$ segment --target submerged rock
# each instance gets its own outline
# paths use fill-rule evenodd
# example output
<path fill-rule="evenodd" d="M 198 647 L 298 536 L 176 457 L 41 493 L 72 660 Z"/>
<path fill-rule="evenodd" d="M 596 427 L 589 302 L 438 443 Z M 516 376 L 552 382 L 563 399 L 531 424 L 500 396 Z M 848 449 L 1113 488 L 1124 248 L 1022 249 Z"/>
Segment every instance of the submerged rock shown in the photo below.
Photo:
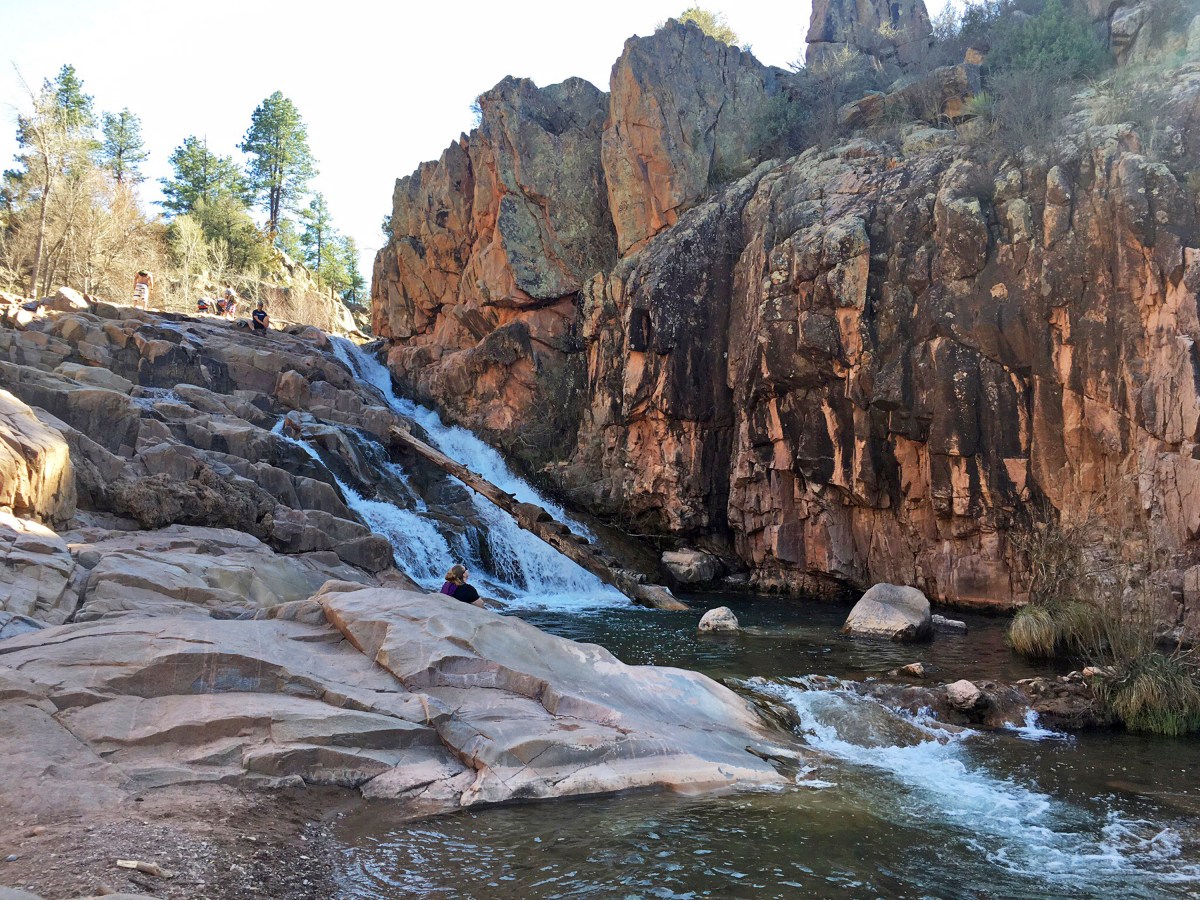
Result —
<path fill-rule="evenodd" d="M 851 611 L 842 629 L 843 633 L 860 636 L 885 638 L 896 641 L 915 641 L 928 638 L 932 632 L 931 616 L 929 602 L 923 593 L 916 588 L 890 584 L 877 584 L 866 592 Z"/>
<path fill-rule="evenodd" d="M 740 625 L 734 613 L 728 607 L 722 606 L 707 611 L 701 618 L 697 628 L 701 632 L 736 632 L 740 630 Z"/>
<path fill-rule="evenodd" d="M 968 633 L 968 628 L 965 622 L 958 620 L 949 619 L 938 614 L 932 614 L 931 619 L 932 627 L 935 632 L 940 633 L 959 634 L 964 635 Z"/>

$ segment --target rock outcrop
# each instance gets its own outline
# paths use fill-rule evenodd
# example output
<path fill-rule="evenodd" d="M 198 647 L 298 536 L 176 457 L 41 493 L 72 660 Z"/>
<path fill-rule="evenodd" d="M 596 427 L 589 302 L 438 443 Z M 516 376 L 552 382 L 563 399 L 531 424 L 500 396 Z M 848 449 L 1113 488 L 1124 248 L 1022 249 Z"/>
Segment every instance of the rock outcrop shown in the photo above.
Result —
<path fill-rule="evenodd" d="M 453 264 L 398 264 L 395 256 L 462 206 L 471 166 L 454 150 L 413 177 L 444 192 L 436 203 L 397 202 L 396 237 L 378 259 L 373 301 L 378 319 L 426 309 L 422 332 L 390 331 L 392 368 L 418 395 L 540 469 L 578 503 L 635 531 L 718 548 L 749 568 L 755 588 L 831 595 L 881 582 L 911 584 L 937 602 L 1010 608 L 1028 596 L 1028 563 L 1007 535 L 1041 516 L 1064 524 L 1104 521 L 1091 535 L 1137 534 L 1115 552 L 1154 548 L 1167 591 L 1156 616 L 1193 634 L 1198 591 L 1185 590 L 1185 573 L 1200 564 L 1196 445 L 1200 438 L 1193 344 L 1199 338 L 1200 222 L 1187 174 L 1200 167 L 1200 68 L 1192 58 L 1153 76 L 1171 88 L 1151 128 L 1109 124 L 1095 91 L 1078 95 L 1059 141 L 990 163 L 951 128 L 908 127 L 846 138 L 788 159 L 758 163 L 719 123 L 730 107 L 768 100 L 781 76 L 680 26 L 628 43 L 614 71 L 600 160 L 619 259 L 585 279 L 577 297 L 561 299 L 552 330 L 527 320 L 529 344 L 510 344 L 511 332 L 489 325 L 468 338 L 439 304 L 472 289 L 467 278 L 447 292 L 434 287 Z M 979 86 L 980 67 L 964 63 L 897 86 L 883 101 L 846 110 L 862 123 L 932 97 L 931 117 L 956 117 Z M 672 144 L 644 110 L 661 110 L 682 137 Z M 470 380 L 465 360 L 483 355 L 494 367 Z M 708 185 L 718 156 L 727 183 Z M 527 377 L 522 394 L 492 390 Z M 665 57 L 680 62 L 668 73 L 654 67 Z M 838 21 L 832 4 L 817 19 Z M 624 135 L 636 121 L 640 144 Z"/>
<path fill-rule="evenodd" d="M 837 64 L 840 59 L 848 55 L 861 54 L 874 57 L 882 62 L 895 62 L 903 65 L 919 61 L 931 46 L 931 24 L 924 0 L 814 0 L 807 39 L 806 66 L 817 69 Z"/>
<path fill-rule="evenodd" d="M 0 746 L 10 784 L 38 785 L 38 789 L 0 791 L 3 816 L 32 822 L 81 808 L 104 807 L 149 790 L 171 785 L 217 782 L 248 787 L 299 783 L 361 789 L 363 795 L 420 801 L 426 811 L 523 798 L 542 798 L 655 786 L 689 791 L 784 783 L 784 777 L 764 757 L 794 758 L 787 736 L 768 730 L 745 701 L 703 676 L 673 669 L 625 666 L 601 648 L 552 637 L 522 622 L 431 595 L 331 582 L 312 600 L 275 607 L 253 621 L 225 621 L 189 615 L 141 616 L 60 626 L 0 641 Z"/>

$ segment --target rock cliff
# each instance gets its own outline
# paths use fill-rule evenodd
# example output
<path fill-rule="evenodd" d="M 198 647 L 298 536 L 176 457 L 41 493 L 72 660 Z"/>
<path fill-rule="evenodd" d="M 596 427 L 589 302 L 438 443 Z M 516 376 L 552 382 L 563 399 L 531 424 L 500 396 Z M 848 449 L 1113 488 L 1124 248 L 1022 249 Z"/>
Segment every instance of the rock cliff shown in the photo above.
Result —
<path fill-rule="evenodd" d="M 387 329 L 393 370 L 415 392 L 537 467 L 580 503 L 631 527 L 706 542 L 749 567 L 758 587 L 829 593 L 882 581 L 915 585 L 939 601 L 1006 606 L 1025 597 L 1028 570 L 1006 535 L 1039 514 L 1101 524 L 1096 532 L 1153 554 L 1165 587 L 1157 614 L 1169 624 L 1200 625 L 1200 594 L 1186 588 L 1200 558 L 1197 362 L 1200 231 L 1188 171 L 1200 168 L 1200 64 L 1191 56 L 1158 72 L 1170 89 L 1152 128 L 1111 122 L 1095 90 L 1076 97 L 1064 139 L 1022 155 L 986 154 L 950 129 L 924 127 L 862 134 L 782 160 L 760 161 L 744 140 L 753 111 L 781 89 L 787 75 L 679 25 L 631 42 L 614 67 L 604 126 L 588 125 L 601 150 L 587 181 L 604 185 L 608 214 L 597 231 L 620 258 L 572 269 L 579 290 L 531 313 L 490 298 L 465 264 L 478 245 L 465 213 L 479 201 L 475 160 L 523 107 L 513 99 L 485 108 L 484 126 L 397 186 L 393 240 L 377 260 L 373 292 L 376 321 L 421 324 Z M 409 199 L 416 183 L 428 186 L 419 203 Z M 437 258 L 429 233 L 446 242 Z"/>

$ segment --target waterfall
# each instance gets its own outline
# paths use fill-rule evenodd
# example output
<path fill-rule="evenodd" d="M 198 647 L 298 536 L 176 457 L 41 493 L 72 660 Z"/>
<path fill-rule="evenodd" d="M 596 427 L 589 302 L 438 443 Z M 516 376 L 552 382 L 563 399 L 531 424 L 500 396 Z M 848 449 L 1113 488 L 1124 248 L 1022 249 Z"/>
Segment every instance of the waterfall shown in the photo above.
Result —
<path fill-rule="evenodd" d="M 537 538 L 520 528 L 507 513 L 474 492 L 470 494 L 477 516 L 486 526 L 486 552 L 454 533 L 448 540 L 436 517 L 418 500 L 412 510 L 365 498 L 338 478 L 337 482 L 347 502 L 375 531 L 386 536 L 393 544 L 398 565 L 419 584 L 434 591 L 440 586 L 444 572 L 457 561 L 467 565 L 480 592 L 503 599 L 512 607 L 575 609 L 628 605 L 627 598 Z M 387 369 L 355 344 L 337 337 L 331 339 L 335 355 L 361 380 L 377 389 L 385 403 L 399 414 L 418 423 L 426 431 L 430 443 L 445 454 L 523 501 L 538 504 L 581 534 L 588 531 L 570 520 L 565 511 L 511 471 L 499 453 L 464 428 L 445 425 L 434 411 L 396 395 Z M 407 476 L 399 465 L 388 462 L 381 469 L 387 476 L 407 485 Z M 316 451 L 305 442 L 294 442 L 319 461 Z"/>

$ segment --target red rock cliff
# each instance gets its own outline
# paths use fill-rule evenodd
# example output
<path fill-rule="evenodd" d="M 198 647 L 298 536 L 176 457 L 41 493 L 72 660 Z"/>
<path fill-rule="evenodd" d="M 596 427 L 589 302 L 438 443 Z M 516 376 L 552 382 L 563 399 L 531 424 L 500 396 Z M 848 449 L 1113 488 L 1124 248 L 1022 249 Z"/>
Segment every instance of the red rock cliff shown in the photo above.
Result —
<path fill-rule="evenodd" d="M 789 77 L 679 25 L 632 42 L 613 69 L 612 93 L 507 81 L 485 96 L 482 127 L 397 186 L 392 242 L 376 263 L 374 298 L 377 329 L 393 341 L 390 364 L 405 387 L 540 466 L 580 502 L 635 526 L 722 544 L 749 565 L 759 586 L 824 591 L 885 581 L 913 584 L 946 601 L 1006 604 L 1023 596 L 1025 576 L 1004 536 L 1021 510 L 1046 502 L 1072 522 L 1098 515 L 1111 535 L 1127 527 L 1148 536 L 1170 590 L 1163 619 L 1200 618 L 1200 597 L 1185 589 L 1200 562 L 1200 318 L 1200 248 L 1195 197 L 1182 176 L 1200 157 L 1200 65 L 1192 61 L 1169 73 L 1175 87 L 1153 137 L 1172 157 L 1153 159 L 1137 129 L 1094 123 L 1086 97 L 1078 102 L 1069 136 L 1052 149 L 985 166 L 950 131 L 892 144 L 859 139 L 755 167 L 747 123 Z M 716 84 L 738 94 L 738 126 L 722 132 L 728 108 Z M 568 127 L 546 126 L 533 109 L 571 110 Z M 657 76 L 647 59 L 670 53 L 679 62 Z M 709 188 L 715 159 L 731 183 Z M 546 429 L 553 452 L 527 444 Z M 550 155 L 571 162 L 548 172 L 538 174 Z"/>

